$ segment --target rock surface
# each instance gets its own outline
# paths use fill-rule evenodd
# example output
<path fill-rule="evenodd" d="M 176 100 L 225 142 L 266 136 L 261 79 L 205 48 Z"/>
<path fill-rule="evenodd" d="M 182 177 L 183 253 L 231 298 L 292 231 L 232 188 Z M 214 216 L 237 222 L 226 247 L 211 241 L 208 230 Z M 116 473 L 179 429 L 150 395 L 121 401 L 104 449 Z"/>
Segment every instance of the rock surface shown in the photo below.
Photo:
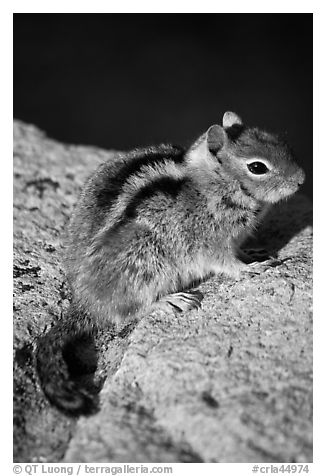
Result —
<path fill-rule="evenodd" d="M 61 414 L 46 401 L 40 389 L 35 371 L 34 348 L 37 337 L 63 314 L 68 306 L 69 295 L 60 261 L 60 240 L 81 186 L 85 179 L 101 161 L 112 159 L 112 153 L 89 147 L 64 145 L 49 139 L 35 127 L 15 121 L 14 128 L 14 427 L 14 457 L 17 462 L 47 461 L 82 462 L 312 462 L 312 209 L 308 199 L 299 195 L 274 209 L 258 232 L 257 242 L 279 259 L 275 265 L 255 275 L 246 274 L 238 282 L 218 275 L 199 286 L 205 296 L 201 310 L 175 316 L 172 312 L 155 311 L 147 316 L 127 335 L 103 337 L 99 369 L 107 378 L 101 393 L 100 413 L 77 420 Z"/>

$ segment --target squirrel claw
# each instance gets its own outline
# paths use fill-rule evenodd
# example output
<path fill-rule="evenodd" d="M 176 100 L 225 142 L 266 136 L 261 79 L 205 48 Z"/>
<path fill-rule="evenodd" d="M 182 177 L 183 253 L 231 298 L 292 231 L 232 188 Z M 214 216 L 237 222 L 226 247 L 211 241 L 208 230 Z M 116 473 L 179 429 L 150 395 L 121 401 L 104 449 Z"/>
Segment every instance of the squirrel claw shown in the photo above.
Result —
<path fill-rule="evenodd" d="M 162 300 L 168 303 L 173 307 L 176 312 L 181 312 L 188 311 L 194 309 L 199 309 L 201 306 L 201 302 L 204 296 L 199 290 L 193 290 L 195 291 L 190 291 L 175 293 L 167 296 Z"/>
<path fill-rule="evenodd" d="M 272 257 L 269 257 L 269 258 L 263 261 L 256 261 L 252 262 L 247 265 L 247 270 L 246 270 L 249 274 L 256 275 L 263 274 L 261 273 L 265 272 L 271 268 L 276 267 L 281 263 L 280 261 Z"/>

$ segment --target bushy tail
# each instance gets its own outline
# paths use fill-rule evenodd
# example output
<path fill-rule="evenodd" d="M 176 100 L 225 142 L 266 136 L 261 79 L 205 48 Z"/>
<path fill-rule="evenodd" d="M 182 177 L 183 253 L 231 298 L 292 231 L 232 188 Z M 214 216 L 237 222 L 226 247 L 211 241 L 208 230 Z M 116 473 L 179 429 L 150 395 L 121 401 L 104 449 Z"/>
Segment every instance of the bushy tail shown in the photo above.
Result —
<path fill-rule="evenodd" d="M 94 331 L 86 333 L 81 333 L 76 326 L 76 320 L 73 318 L 71 309 L 67 319 L 60 321 L 43 336 L 39 337 L 36 353 L 36 362 L 37 370 L 42 388 L 49 401 L 62 411 L 70 415 L 76 415 L 93 413 L 97 410 L 98 404 L 98 390 L 92 380 L 93 375 L 96 368 L 96 353 L 94 345 L 92 355 L 90 353 L 90 347 L 93 343 Z M 87 362 L 78 359 L 74 354 L 77 346 L 84 348 L 87 355 Z"/>

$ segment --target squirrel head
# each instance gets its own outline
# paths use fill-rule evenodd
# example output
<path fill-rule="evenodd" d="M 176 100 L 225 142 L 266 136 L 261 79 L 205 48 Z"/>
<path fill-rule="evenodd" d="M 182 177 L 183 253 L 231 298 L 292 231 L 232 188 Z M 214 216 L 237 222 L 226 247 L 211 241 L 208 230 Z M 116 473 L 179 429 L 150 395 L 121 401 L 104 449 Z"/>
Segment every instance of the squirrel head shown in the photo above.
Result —
<path fill-rule="evenodd" d="M 226 112 L 223 117 L 222 125 L 212 125 L 202 137 L 192 146 L 187 154 L 188 164 L 196 169 L 202 178 L 209 173 L 210 182 L 214 176 L 223 178 L 223 182 L 231 182 L 249 195 L 260 201 L 274 203 L 295 193 L 304 182 L 305 178 L 304 171 L 296 164 L 289 146 L 276 135 L 254 127 L 245 127 L 240 117 L 233 112 Z"/>

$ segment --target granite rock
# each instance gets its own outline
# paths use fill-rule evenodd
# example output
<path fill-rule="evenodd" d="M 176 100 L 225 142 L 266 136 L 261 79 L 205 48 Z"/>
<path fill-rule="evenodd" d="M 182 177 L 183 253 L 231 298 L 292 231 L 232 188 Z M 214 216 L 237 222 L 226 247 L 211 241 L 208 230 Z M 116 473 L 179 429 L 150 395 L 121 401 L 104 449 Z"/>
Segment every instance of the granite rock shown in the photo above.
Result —
<path fill-rule="evenodd" d="M 69 295 L 60 258 L 61 238 L 83 182 L 101 161 L 113 159 L 113 153 L 91 147 L 67 145 L 51 140 L 35 127 L 16 121 L 14 125 L 14 459 L 18 462 L 289 462 L 312 462 L 312 208 L 308 198 L 298 195 L 274 208 L 247 247 L 260 246 L 276 259 L 267 267 L 259 265 L 256 274 L 245 274 L 237 281 L 219 275 L 198 286 L 205 297 L 201 309 L 182 314 L 158 310 L 147 315 L 134 329 L 116 336 L 102 336 L 98 373 L 106 378 L 100 397 L 101 407 L 98 413 L 89 417 L 69 418 L 51 406 L 43 396 L 35 370 L 34 354 L 37 338 L 67 310 Z"/>

